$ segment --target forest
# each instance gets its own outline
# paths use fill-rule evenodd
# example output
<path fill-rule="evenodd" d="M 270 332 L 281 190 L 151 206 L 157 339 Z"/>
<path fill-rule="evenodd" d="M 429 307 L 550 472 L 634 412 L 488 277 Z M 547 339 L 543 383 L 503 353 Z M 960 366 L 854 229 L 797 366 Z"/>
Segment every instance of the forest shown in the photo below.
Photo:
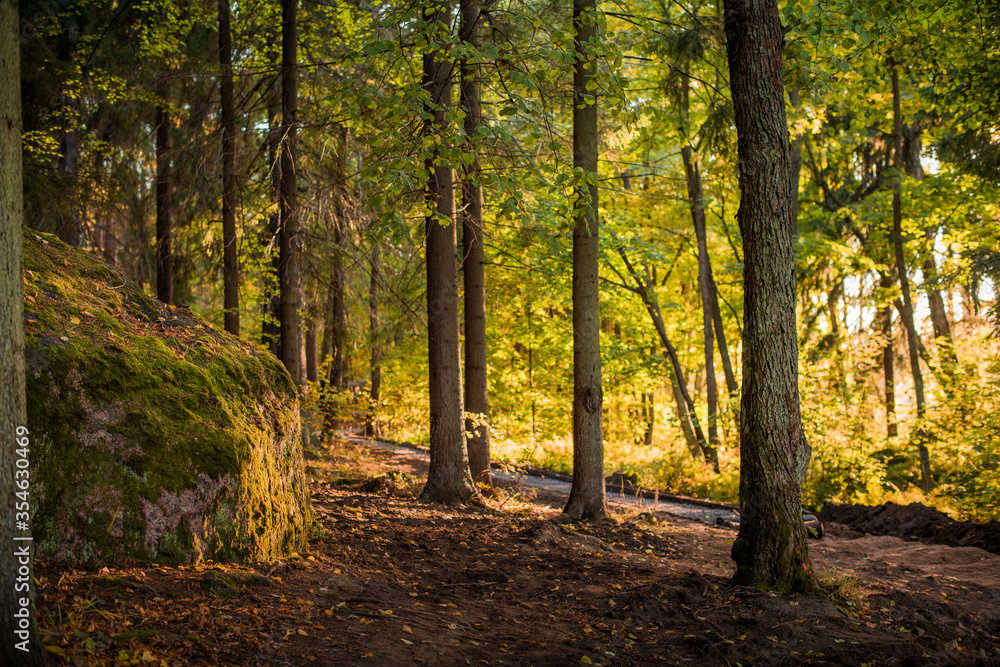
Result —
<path fill-rule="evenodd" d="M 416 498 L 477 523 L 479 507 L 517 516 L 531 503 L 500 481 L 527 469 L 573 475 L 555 539 L 532 523 L 533 546 L 591 529 L 601 545 L 622 539 L 604 482 L 740 508 L 727 576 L 736 584 L 797 593 L 834 589 L 843 608 L 861 596 L 822 576 L 799 516 L 829 507 L 921 504 L 951 521 L 986 524 L 1000 520 L 1000 215 L 1000 7 L 966 0 L 718 0 L 546 1 L 434 0 L 0 0 L 3 8 L 3 219 L 0 282 L 10 409 L 0 415 L 5 431 L 32 439 L 32 526 L 53 539 L 34 538 L 39 571 L 56 580 L 63 560 L 111 565 L 118 558 L 180 563 L 272 561 L 306 569 L 333 557 L 308 548 L 324 530 L 346 549 L 351 508 L 327 506 L 317 480 L 344 477 L 347 490 L 365 465 L 392 512 Z M 241 513 L 260 503 L 268 535 L 222 525 L 223 510 L 201 529 L 186 502 L 196 496 Z M 429 454 L 408 478 L 350 438 L 361 435 Z M 63 510 L 69 493 L 103 525 L 92 530 Z M 13 516 L 19 475 L 4 461 L 3 490 Z M 112 468 L 127 481 L 114 492 L 100 486 Z M 152 507 L 167 517 L 167 532 L 152 534 Z M 202 468 L 170 472 L 174 454 Z M 843 664 L 892 650 L 881 645 Z M 506 530 L 508 517 L 476 531 Z M 38 575 L 39 597 L 55 595 Z"/>

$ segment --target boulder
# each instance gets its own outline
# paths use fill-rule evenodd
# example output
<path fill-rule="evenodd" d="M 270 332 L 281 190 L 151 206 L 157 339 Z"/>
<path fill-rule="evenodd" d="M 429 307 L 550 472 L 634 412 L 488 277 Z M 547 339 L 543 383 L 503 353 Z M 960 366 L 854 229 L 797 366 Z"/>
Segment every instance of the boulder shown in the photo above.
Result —
<path fill-rule="evenodd" d="M 82 561 L 137 559 L 174 563 L 268 560 L 304 548 L 311 514 L 300 437 L 299 407 L 295 385 L 281 363 L 268 351 L 214 327 L 188 309 L 165 305 L 147 296 L 125 276 L 96 257 L 62 243 L 52 235 L 26 230 L 24 264 L 27 402 L 31 445 L 31 527 L 38 557 Z"/>

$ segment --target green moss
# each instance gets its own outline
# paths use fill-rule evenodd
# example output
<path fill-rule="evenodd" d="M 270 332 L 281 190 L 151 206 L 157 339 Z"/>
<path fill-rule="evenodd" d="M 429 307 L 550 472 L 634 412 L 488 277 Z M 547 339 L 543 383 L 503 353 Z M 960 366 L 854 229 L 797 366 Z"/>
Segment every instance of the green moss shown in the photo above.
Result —
<path fill-rule="evenodd" d="M 35 522 L 41 555 L 86 559 L 115 555 L 177 562 L 198 557 L 202 539 L 208 555 L 217 560 L 274 557 L 302 547 L 310 516 L 298 435 L 296 390 L 289 375 L 272 355 L 214 328 L 192 313 L 168 308 L 146 296 L 106 263 L 30 229 L 25 236 L 26 345 L 29 421 L 35 435 L 34 466 L 40 489 Z M 171 527 L 154 525 L 163 512 L 182 515 Z M 202 511 L 197 528 L 188 522 Z"/>

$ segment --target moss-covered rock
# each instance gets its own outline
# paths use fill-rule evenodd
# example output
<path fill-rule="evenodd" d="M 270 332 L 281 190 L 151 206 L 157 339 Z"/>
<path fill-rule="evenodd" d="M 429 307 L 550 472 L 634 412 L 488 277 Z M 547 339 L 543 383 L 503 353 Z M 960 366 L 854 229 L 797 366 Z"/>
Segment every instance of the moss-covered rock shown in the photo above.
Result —
<path fill-rule="evenodd" d="M 170 562 L 213 560 L 264 560 L 303 548 L 310 515 L 300 438 L 299 408 L 295 386 L 283 366 L 269 352 L 213 327 L 187 309 L 169 307 L 144 295 L 131 281 L 99 259 L 60 242 L 54 236 L 26 230 L 24 263 L 27 399 L 32 442 L 32 528 L 39 556 L 84 561 L 111 558 L 136 558 Z"/>

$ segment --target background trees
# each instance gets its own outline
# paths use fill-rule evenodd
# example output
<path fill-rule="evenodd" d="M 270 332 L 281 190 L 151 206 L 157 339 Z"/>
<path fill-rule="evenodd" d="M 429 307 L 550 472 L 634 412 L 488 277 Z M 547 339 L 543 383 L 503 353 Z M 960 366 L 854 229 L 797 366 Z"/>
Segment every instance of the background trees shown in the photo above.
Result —
<path fill-rule="evenodd" d="M 597 64 L 581 91 L 598 102 L 580 110 L 573 95 L 578 36 L 571 6 L 522 0 L 484 8 L 465 2 L 465 30 L 454 6 L 433 31 L 419 9 L 395 1 L 374 7 L 252 0 L 231 3 L 232 168 L 225 167 L 222 111 L 227 70 L 220 58 L 219 4 L 160 1 L 116 8 L 86 2 L 22 6 L 26 223 L 101 253 L 154 292 L 157 281 L 157 146 L 161 127 L 160 167 L 170 167 L 170 244 L 171 276 L 159 288 L 221 323 L 233 307 L 231 250 L 236 250 L 241 335 L 273 344 L 295 376 L 311 376 L 373 398 L 370 422 L 390 437 L 430 442 L 425 252 L 426 185 L 437 171 L 460 174 L 464 248 L 442 252 L 465 270 L 464 306 L 484 305 L 469 311 L 456 340 L 482 359 L 465 361 L 466 410 L 489 408 L 489 455 L 572 469 L 573 244 L 594 241 L 577 223 L 581 193 L 599 199 L 599 302 L 600 416 L 605 463 L 588 476 L 628 468 L 649 485 L 733 500 L 738 495 L 742 366 L 746 359 L 743 282 L 749 260 L 736 214 L 740 202 L 731 79 L 718 4 L 696 1 L 595 6 L 600 38 L 586 54 Z M 989 378 L 997 353 L 982 311 L 992 306 L 998 258 L 992 135 L 995 46 L 992 10 L 967 3 L 900 7 L 879 2 L 826 5 L 792 2 L 783 5 L 784 53 L 793 206 L 798 224 L 793 231 L 803 432 L 815 448 L 804 488 L 805 502 L 920 498 L 972 514 L 989 505 L 997 397 Z M 432 51 L 448 73 L 444 87 L 465 86 L 465 101 L 439 109 L 422 83 L 421 56 Z M 601 152 L 595 166 L 573 165 L 574 113 L 586 112 Z M 298 11 L 293 57 L 281 59 L 282 32 L 293 4 Z M 297 111 L 281 115 L 282 86 L 298 71 Z M 918 414 L 913 365 L 903 356 L 914 339 L 926 408 Z M 905 335 L 902 276 L 908 280 L 915 336 Z M 899 78 L 900 132 L 894 132 L 891 55 Z M 893 233 L 893 184 L 898 183 L 899 231 Z M 227 173 L 236 187 L 231 206 L 224 205 Z M 443 114 L 434 132 L 422 131 L 433 114 Z M 287 258 L 299 251 L 298 284 Z M 970 25 L 976 39 L 955 36 Z M 918 442 L 930 453 L 923 467 Z"/>

